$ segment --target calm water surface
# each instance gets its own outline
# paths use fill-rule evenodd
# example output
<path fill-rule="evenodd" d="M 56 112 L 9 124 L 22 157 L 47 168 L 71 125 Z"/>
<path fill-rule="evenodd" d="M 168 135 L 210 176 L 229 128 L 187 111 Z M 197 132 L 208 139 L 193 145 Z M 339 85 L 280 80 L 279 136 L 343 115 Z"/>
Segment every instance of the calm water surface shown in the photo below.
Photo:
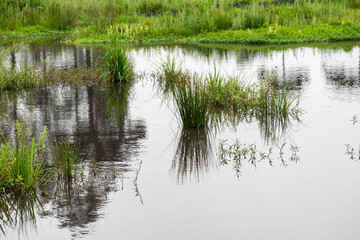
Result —
<path fill-rule="evenodd" d="M 360 122 L 350 121 L 360 115 L 360 49 L 357 43 L 338 43 L 340 44 L 257 48 L 240 46 L 137 46 L 129 48 L 136 64 L 136 71 L 145 77 L 138 80 L 125 97 L 114 96 L 111 90 L 88 87 L 70 88 L 57 87 L 14 95 L 1 95 L 0 124 L 1 130 L 13 138 L 15 119 L 24 120 L 37 136 L 45 125 L 52 137 L 69 135 L 71 139 L 81 141 L 80 153 L 85 162 L 103 162 L 103 174 L 111 176 L 114 165 L 122 170 L 120 176 L 111 178 L 110 183 L 104 183 L 101 177 L 90 184 L 82 194 L 72 196 L 64 193 L 45 200 L 42 207 L 35 208 L 36 221 L 30 220 L 15 224 L 3 224 L 4 233 L 0 238 L 11 239 L 196 239 L 335 239 L 360 239 L 360 161 L 351 160 L 346 153 L 346 143 L 359 149 Z M 168 56 L 182 60 L 184 68 L 202 74 L 213 71 L 214 63 L 223 74 L 239 74 L 255 81 L 270 71 L 295 92 L 301 92 L 301 107 L 304 111 L 300 121 L 291 121 L 285 130 L 273 129 L 268 133 L 262 124 L 255 120 L 251 122 L 223 120 L 218 130 L 200 131 L 183 130 L 174 115 L 174 107 L 161 93 L 150 75 L 159 63 Z M 29 43 L 28 47 L 11 50 L 6 43 L 2 46 L 8 53 L 7 64 L 19 67 L 27 62 L 34 62 L 39 69 L 85 67 L 93 66 L 102 54 L 97 48 L 69 46 L 52 41 Z M 247 161 L 242 162 L 240 177 L 236 176 L 232 163 L 221 165 L 218 156 L 219 139 L 226 139 L 232 144 L 237 139 L 244 144 L 256 144 L 257 148 L 264 151 L 273 146 L 272 167 L 267 160 L 258 161 L 256 167 Z M 299 147 L 299 162 L 291 161 L 290 144 Z M 282 162 L 278 154 L 281 143 L 286 143 Z M 2 209 L 8 203 L 1 201 Z"/>

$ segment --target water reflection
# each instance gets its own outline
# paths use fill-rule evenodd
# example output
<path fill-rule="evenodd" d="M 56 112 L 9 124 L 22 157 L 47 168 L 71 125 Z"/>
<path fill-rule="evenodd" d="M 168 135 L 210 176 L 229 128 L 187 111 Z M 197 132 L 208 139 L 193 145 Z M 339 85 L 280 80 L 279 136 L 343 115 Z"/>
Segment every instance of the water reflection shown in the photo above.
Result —
<path fill-rule="evenodd" d="M 27 231 L 31 229 L 36 229 L 36 211 L 42 209 L 44 203 L 39 194 L 35 191 L 29 191 L 31 192 L 24 193 L 20 195 L 16 195 L 1 193 L 0 196 L 0 221 L 1 219 L 0 228 L 1 231 L 6 237 L 7 229 L 12 228 L 12 229 L 17 228 L 18 230 L 19 238 L 21 234 L 26 235 Z"/>
<path fill-rule="evenodd" d="M 101 53 L 94 48 L 88 47 L 83 47 L 72 45 L 66 45 L 61 42 L 61 39 L 45 39 L 41 40 L 35 40 L 27 42 L 23 42 L 9 41 L 2 44 L 2 47 L 7 50 L 5 52 L 8 56 L 6 64 L 14 68 L 19 68 L 24 65 L 34 64 L 37 69 L 46 70 L 52 67 L 60 69 L 67 69 L 81 67 L 85 68 L 94 67 L 101 55 Z"/>
<path fill-rule="evenodd" d="M 261 65 L 258 70 L 258 78 L 261 79 L 265 78 L 269 73 L 269 70 L 270 72 L 271 76 L 279 82 L 275 83 L 278 84 L 278 88 L 284 88 L 288 90 L 299 90 L 303 89 L 304 85 L 308 84 L 310 80 L 309 71 L 306 67 L 301 66 L 287 69 L 284 62 L 281 68 L 279 67 L 270 70 L 265 66 L 266 65 Z"/>
<path fill-rule="evenodd" d="M 171 167 L 171 171 L 175 178 L 178 184 L 185 184 L 192 181 L 198 182 L 202 177 L 208 173 L 210 169 L 216 166 L 213 155 L 213 148 L 212 146 L 213 142 L 212 135 L 208 129 L 192 129 L 182 128 L 180 132 L 178 137 L 176 151 L 172 163 Z"/>
<path fill-rule="evenodd" d="M 338 63 L 336 67 L 334 66 L 328 65 L 324 63 L 322 66 L 325 75 L 328 83 L 339 88 L 344 88 L 359 87 L 360 85 L 360 64 L 358 69 L 347 69 L 347 65 L 345 63 L 339 64 Z"/>
<path fill-rule="evenodd" d="M 105 91 L 106 99 L 106 106 L 112 118 L 113 117 L 120 125 L 120 122 L 124 120 L 124 118 L 128 116 L 129 110 L 129 103 L 134 87 L 134 82 L 127 82 L 127 83 L 116 85 L 109 86 Z"/>
<path fill-rule="evenodd" d="M 56 217 L 59 221 L 59 228 L 64 228 L 69 229 L 74 238 L 84 237 L 92 232 L 91 224 L 97 221 L 102 216 L 100 212 L 103 207 L 108 203 L 108 197 L 109 193 L 119 190 L 118 181 L 122 179 L 121 169 L 114 164 L 100 165 L 93 162 L 80 165 L 75 177 L 71 180 L 66 179 L 54 180 L 47 184 L 46 189 L 49 201 L 46 206 L 49 211 L 39 214 L 44 217 L 50 215 Z"/>
<path fill-rule="evenodd" d="M 42 217 L 53 216 L 59 219 L 60 223 L 59 228 L 65 228 L 72 232 L 74 238 L 92 233 L 90 225 L 101 217 L 101 208 L 107 204 L 108 193 L 118 190 L 116 185 L 120 180 L 115 169 L 121 169 L 121 174 L 132 174 L 139 161 L 139 155 L 143 150 L 143 142 L 146 138 L 147 128 L 144 119 L 132 119 L 128 113 L 132 86 L 115 87 L 108 89 L 100 89 L 92 87 L 69 88 L 60 86 L 46 89 L 42 89 L 37 92 L 27 92 L 14 98 L 8 97 L 1 97 L 1 114 L 0 129 L 4 132 L 5 136 L 11 139 L 15 133 L 15 120 L 25 121 L 30 129 L 32 137 L 38 136 L 45 125 L 50 135 L 49 139 L 68 136 L 80 143 L 79 152 L 85 166 L 84 168 L 79 167 L 77 173 L 85 173 L 84 181 L 67 182 L 62 180 L 49 182 L 45 189 L 48 195 L 47 199 L 46 210 L 38 213 Z M 101 167 L 97 167 L 98 162 L 102 162 Z M 13 224 L 15 228 L 19 221 Z M 86 176 L 92 176 L 88 180 Z"/>

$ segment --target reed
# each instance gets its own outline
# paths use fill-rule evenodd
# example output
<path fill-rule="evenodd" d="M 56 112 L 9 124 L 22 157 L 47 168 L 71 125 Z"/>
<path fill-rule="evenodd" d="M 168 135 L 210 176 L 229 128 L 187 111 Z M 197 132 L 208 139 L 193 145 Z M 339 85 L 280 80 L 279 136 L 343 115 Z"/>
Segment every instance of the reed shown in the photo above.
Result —
<path fill-rule="evenodd" d="M 58 177 L 63 177 L 67 179 L 71 180 L 73 176 L 73 172 L 76 168 L 76 163 L 78 162 L 79 156 L 78 146 L 75 142 L 73 145 L 70 141 L 69 137 L 64 138 L 62 137 L 57 140 L 54 141 L 54 144 L 52 148 L 53 161 L 54 165 L 58 172 Z"/>
<path fill-rule="evenodd" d="M 177 114 L 182 123 L 184 127 L 193 128 L 202 128 L 207 127 L 210 119 L 210 111 L 209 98 L 205 91 L 204 85 L 194 77 L 190 82 L 177 84 L 175 88 L 174 87 L 172 91 L 175 104 L 177 110 Z"/>
<path fill-rule="evenodd" d="M 53 176 L 53 172 L 50 170 L 44 170 L 45 163 L 44 151 L 47 132 L 45 127 L 38 141 L 35 138 L 29 139 L 29 133 L 27 129 L 25 129 L 25 124 L 17 122 L 16 125 L 16 134 L 14 144 L 4 139 L 0 145 L 0 164 L 1 168 L 0 173 L 0 188 L 6 191 L 22 192 L 28 189 L 43 185 Z"/>
<path fill-rule="evenodd" d="M 129 81 L 133 79 L 135 75 L 134 71 L 133 70 L 133 62 L 129 55 L 126 52 L 126 50 L 119 46 L 116 41 L 113 41 L 111 45 L 108 47 L 104 57 L 105 63 L 105 67 L 107 71 L 108 75 L 108 81 L 116 83 Z"/>

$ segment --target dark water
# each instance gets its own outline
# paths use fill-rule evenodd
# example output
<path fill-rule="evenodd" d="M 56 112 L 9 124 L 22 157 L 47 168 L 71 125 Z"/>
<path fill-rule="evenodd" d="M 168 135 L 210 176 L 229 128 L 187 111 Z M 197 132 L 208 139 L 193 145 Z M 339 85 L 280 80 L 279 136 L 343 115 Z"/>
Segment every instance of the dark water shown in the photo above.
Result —
<path fill-rule="evenodd" d="M 360 114 L 360 49 L 357 42 L 319 45 L 270 47 L 224 46 L 131 46 L 130 51 L 135 60 L 137 72 L 145 76 L 127 89 L 126 94 L 119 96 L 111 89 L 57 87 L 14 95 L 1 95 L 0 124 L 2 131 L 11 138 L 14 134 L 14 119 L 25 120 L 36 136 L 45 125 L 52 137 L 69 135 L 71 139 L 81 141 L 80 153 L 86 164 L 94 160 L 103 164 L 102 172 L 79 194 L 68 193 L 61 188 L 48 198 L 18 206 L 19 211 L 27 214 L 23 220 L 13 224 L 3 224 L 6 239 L 112 239 L 116 238 L 135 239 L 360 239 L 358 224 L 360 217 L 360 163 L 346 154 L 346 144 L 353 146 L 358 152 L 360 123 L 355 121 Z M 214 64 L 225 74 L 241 74 L 254 81 L 270 71 L 294 92 L 301 92 L 301 107 L 304 111 L 300 121 L 291 120 L 284 130 L 275 126 L 271 127 L 258 120 L 231 119 L 226 115 L 218 128 L 205 131 L 182 129 L 174 115 L 174 107 L 161 93 L 150 74 L 167 55 L 182 60 L 184 67 L 201 74 L 213 71 Z M 27 62 L 35 62 L 39 70 L 52 67 L 67 68 L 93 66 L 101 55 L 101 50 L 95 48 L 63 45 L 55 41 L 30 42 L 27 48 L 20 47 L 11 51 L 5 43 L 3 47 L 8 53 L 8 63 L 18 67 Z M 219 139 L 234 143 L 237 138 L 241 144 L 254 146 L 258 149 L 265 152 L 272 147 L 271 163 L 266 159 L 253 162 L 243 161 L 237 177 L 234 163 L 221 164 L 218 154 Z M 290 145 L 297 146 L 299 150 L 299 161 L 292 161 Z M 1 209 L 10 204 L 8 199 L 0 199 Z M 112 173 L 115 167 L 121 169 L 119 176 Z M 279 149 L 284 142 L 284 154 L 280 156 Z M 48 190 L 55 189 L 55 183 L 49 183 Z M 26 210 L 35 208 L 33 214 Z M 105 183 L 105 174 L 110 180 Z M 48 64 L 42 64 L 46 57 Z"/>

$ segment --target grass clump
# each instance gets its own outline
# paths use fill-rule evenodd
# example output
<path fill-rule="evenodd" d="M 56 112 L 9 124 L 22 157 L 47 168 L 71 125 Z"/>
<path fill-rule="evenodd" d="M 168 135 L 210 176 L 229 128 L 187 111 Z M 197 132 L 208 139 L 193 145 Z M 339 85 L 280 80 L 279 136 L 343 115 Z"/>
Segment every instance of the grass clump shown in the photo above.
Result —
<path fill-rule="evenodd" d="M 206 94 L 204 86 L 199 81 L 195 78 L 186 83 L 179 84 L 172 90 L 174 101 L 175 99 L 175 105 L 177 109 L 177 112 L 184 126 L 190 128 L 203 128 L 207 126 L 209 121 L 210 115 L 210 108 L 208 94 Z"/>
<path fill-rule="evenodd" d="M 210 110 L 208 94 L 206 94 L 205 87 L 201 82 L 201 78 L 199 76 L 190 74 L 188 71 L 183 71 L 182 68 L 181 63 L 177 63 L 175 59 L 166 58 L 168 59 L 162 62 L 156 73 L 156 77 L 157 77 L 162 90 L 166 97 L 170 97 L 174 100 L 174 104 L 176 109 L 176 114 L 185 128 L 202 128 L 207 127 L 210 116 Z"/>
<path fill-rule="evenodd" d="M 58 176 L 60 177 L 62 176 L 67 179 L 71 180 L 73 175 L 73 172 L 76 168 L 76 164 L 79 157 L 78 146 L 79 145 L 70 143 L 69 137 L 64 138 L 62 137 L 59 139 L 54 141 L 54 145 L 52 151 L 53 158 L 53 162 L 55 167 L 58 171 Z"/>
<path fill-rule="evenodd" d="M 284 87 L 281 87 L 277 79 L 270 74 L 268 74 L 258 82 L 251 83 L 244 78 L 237 76 L 231 76 L 227 77 L 221 76 L 219 71 L 215 67 L 213 73 L 209 73 L 206 78 L 200 77 L 181 70 L 181 66 L 178 66 L 173 62 L 162 63 L 162 72 L 157 71 L 157 76 L 162 89 L 167 96 L 170 92 L 175 104 L 177 115 L 185 127 L 196 128 L 202 128 L 207 126 L 211 123 L 217 123 L 218 112 L 229 113 L 238 113 L 245 117 L 256 117 L 268 130 L 269 122 L 276 126 L 284 124 L 290 116 L 297 118 L 301 110 L 299 107 L 299 96 L 292 93 Z"/>
<path fill-rule="evenodd" d="M 47 132 L 45 127 L 38 141 L 35 138 L 29 139 L 29 131 L 25 128 L 25 124 L 17 122 L 16 125 L 16 131 L 15 140 L 14 144 L 4 139 L 0 144 L 0 187 L 3 191 L 22 192 L 45 184 L 53 175 L 53 171 L 44 169 L 46 162 L 44 152 Z"/>
<path fill-rule="evenodd" d="M 118 45 L 116 41 L 114 41 L 108 48 L 106 53 L 104 57 L 105 63 L 105 67 L 107 71 L 108 75 L 108 81 L 116 83 L 124 82 L 132 80 L 134 78 L 135 74 L 133 70 L 133 64 L 132 60 L 128 54 L 127 54 L 125 49 Z"/>

